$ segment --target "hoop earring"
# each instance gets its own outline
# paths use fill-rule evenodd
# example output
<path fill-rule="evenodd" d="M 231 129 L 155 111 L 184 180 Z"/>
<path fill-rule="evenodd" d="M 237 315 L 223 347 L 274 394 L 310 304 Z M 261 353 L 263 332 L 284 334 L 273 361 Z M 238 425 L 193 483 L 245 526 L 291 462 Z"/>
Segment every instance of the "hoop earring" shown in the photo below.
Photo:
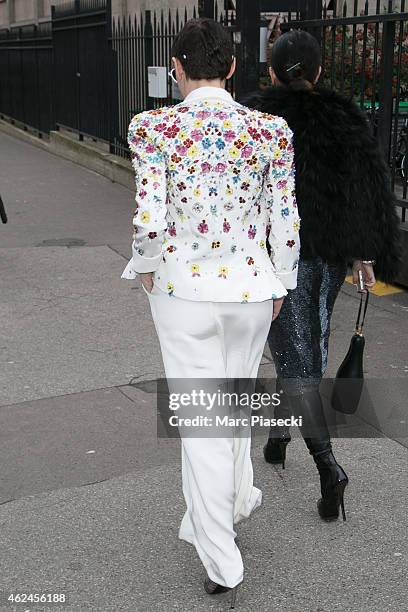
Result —
<path fill-rule="evenodd" d="M 175 76 L 175 68 L 172 68 L 168 73 L 168 75 L 172 80 L 175 84 L 178 84 L 178 82 Z"/>

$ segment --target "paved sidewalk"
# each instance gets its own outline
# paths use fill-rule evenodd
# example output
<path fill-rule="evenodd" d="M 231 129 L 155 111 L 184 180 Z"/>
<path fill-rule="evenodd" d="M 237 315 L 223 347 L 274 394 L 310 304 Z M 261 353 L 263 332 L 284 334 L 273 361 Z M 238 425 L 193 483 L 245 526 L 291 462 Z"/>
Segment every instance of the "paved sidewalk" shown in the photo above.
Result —
<path fill-rule="evenodd" d="M 211 598 L 202 591 L 203 569 L 193 548 L 176 538 L 184 506 L 181 490 L 180 453 L 178 440 L 157 440 L 154 387 L 150 382 L 163 374 L 160 352 L 148 309 L 148 300 L 136 282 L 119 279 L 130 255 L 132 192 L 76 165 L 0 133 L 1 192 L 10 223 L 0 226 L 0 330 L 0 592 L 66 592 L 70 602 L 64 606 L 0 604 L 0 610 L 111 611 L 142 612 L 160 610 L 200 611 L 229 609 L 225 595 Z M 287 612 L 404 612 L 407 607 L 407 439 L 403 433 L 406 426 L 408 363 L 407 339 L 408 296 L 406 292 L 372 299 L 367 321 L 365 367 L 366 377 L 386 380 L 385 412 L 401 422 L 400 436 L 334 440 L 336 454 L 351 478 L 346 494 L 347 522 L 321 523 L 314 507 L 319 496 L 318 477 L 302 440 L 296 437 L 289 447 L 286 471 L 269 466 L 262 460 L 263 437 L 254 438 L 253 450 L 256 484 L 263 490 L 264 503 L 249 521 L 237 527 L 246 569 L 245 583 L 239 593 L 237 610 Z M 354 288 L 345 284 L 337 304 L 333 322 L 329 373 L 334 374 L 348 347 L 358 304 Z M 274 375 L 267 350 L 261 368 L 262 377 Z"/>

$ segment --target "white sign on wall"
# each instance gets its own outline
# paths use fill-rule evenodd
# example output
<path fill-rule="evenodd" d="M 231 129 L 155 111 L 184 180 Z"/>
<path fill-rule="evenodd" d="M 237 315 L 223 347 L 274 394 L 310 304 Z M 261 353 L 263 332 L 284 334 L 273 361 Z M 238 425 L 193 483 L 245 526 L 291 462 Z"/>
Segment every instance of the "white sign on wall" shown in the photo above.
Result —
<path fill-rule="evenodd" d="M 168 70 L 166 67 L 148 66 L 148 93 L 149 97 L 156 98 L 167 98 L 167 88 Z"/>

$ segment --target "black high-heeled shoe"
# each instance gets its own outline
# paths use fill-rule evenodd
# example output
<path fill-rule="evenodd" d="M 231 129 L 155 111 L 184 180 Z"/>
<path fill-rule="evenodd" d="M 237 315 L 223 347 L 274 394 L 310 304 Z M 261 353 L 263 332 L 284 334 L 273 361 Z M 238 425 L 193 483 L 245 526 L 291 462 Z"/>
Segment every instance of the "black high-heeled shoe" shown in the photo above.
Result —
<path fill-rule="evenodd" d="M 286 453 L 286 448 L 288 444 L 291 440 L 291 436 L 287 433 L 284 433 L 281 437 L 277 438 L 269 438 L 266 444 L 263 449 L 265 461 L 271 464 L 282 464 L 282 469 L 285 469 Z"/>
<path fill-rule="evenodd" d="M 281 464 L 283 469 L 285 469 L 286 453 L 286 448 L 291 439 L 289 426 L 275 426 L 270 428 L 269 434 L 269 438 L 263 449 L 265 461 L 271 464 Z M 276 379 L 276 393 L 278 393 L 280 397 L 280 401 L 279 405 L 275 407 L 274 413 L 275 419 L 285 419 L 290 417 L 290 406 L 288 398 L 285 394 L 279 379 Z"/>
<path fill-rule="evenodd" d="M 213 581 L 207 576 L 204 582 L 204 588 L 207 593 L 211 595 L 218 594 L 226 592 L 231 591 L 230 609 L 235 609 L 236 597 L 239 584 L 232 588 L 221 585 Z"/>
<path fill-rule="evenodd" d="M 322 498 L 317 503 L 318 513 L 323 520 L 330 522 L 338 519 L 339 515 L 339 510 L 341 507 L 343 521 L 346 521 L 346 516 L 344 504 L 344 491 L 349 481 L 347 475 L 341 466 L 337 464 L 331 451 L 326 457 L 322 457 L 317 464 L 321 481 Z"/>
<path fill-rule="evenodd" d="M 318 390 L 313 390 L 291 399 L 296 414 L 301 414 L 303 418 L 303 424 L 301 431 L 308 449 L 314 460 L 320 476 L 321 497 L 317 503 L 318 514 L 324 521 L 333 521 L 338 519 L 340 507 L 341 508 L 343 520 L 347 520 L 344 505 L 344 491 L 348 483 L 348 477 L 344 470 L 337 462 L 332 451 L 331 440 L 324 413 L 321 397 Z"/>

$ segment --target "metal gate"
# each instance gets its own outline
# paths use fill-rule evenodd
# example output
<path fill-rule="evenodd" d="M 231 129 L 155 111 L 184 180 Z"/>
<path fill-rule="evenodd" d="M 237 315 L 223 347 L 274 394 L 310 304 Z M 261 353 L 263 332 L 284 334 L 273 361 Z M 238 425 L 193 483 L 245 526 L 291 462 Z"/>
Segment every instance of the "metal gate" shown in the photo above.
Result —
<path fill-rule="evenodd" d="M 110 0 L 74 0 L 52 8 L 52 24 L 54 55 L 54 89 L 53 96 L 55 112 L 55 124 L 57 128 L 65 128 L 78 133 L 81 140 L 87 136 L 110 142 L 114 127 L 113 122 L 116 115 L 114 106 L 116 97 L 114 93 L 116 84 L 113 54 L 110 44 L 111 30 L 111 11 Z"/>
<path fill-rule="evenodd" d="M 309 19 L 302 19 L 299 13 L 288 15 L 288 20 L 280 26 L 283 31 L 300 28 L 307 30 L 316 36 L 321 43 L 323 54 L 323 70 L 321 81 L 330 87 L 356 100 L 366 112 L 367 116 L 383 150 L 384 156 L 390 167 L 391 180 L 401 211 L 401 218 L 405 223 L 408 206 L 408 114 L 406 114 L 406 103 L 408 96 L 406 49 L 408 42 L 408 13 L 403 11 L 406 2 L 402 3 L 400 12 L 394 12 L 392 2 L 380 13 L 380 1 L 377 1 L 375 14 L 370 14 L 367 1 L 363 13 L 358 13 L 358 4 L 355 0 L 349 12 L 347 3 L 343 3 L 343 11 L 338 15 L 336 0 L 330 3 L 331 11 L 324 7 L 317 18 Z"/>
<path fill-rule="evenodd" d="M 9 120 L 27 130 L 33 130 L 40 137 L 49 133 L 52 124 L 51 109 L 52 65 L 52 49 L 51 28 L 49 22 L 38 25 L 28 25 L 16 28 L 0 30 L 0 118 Z"/>

